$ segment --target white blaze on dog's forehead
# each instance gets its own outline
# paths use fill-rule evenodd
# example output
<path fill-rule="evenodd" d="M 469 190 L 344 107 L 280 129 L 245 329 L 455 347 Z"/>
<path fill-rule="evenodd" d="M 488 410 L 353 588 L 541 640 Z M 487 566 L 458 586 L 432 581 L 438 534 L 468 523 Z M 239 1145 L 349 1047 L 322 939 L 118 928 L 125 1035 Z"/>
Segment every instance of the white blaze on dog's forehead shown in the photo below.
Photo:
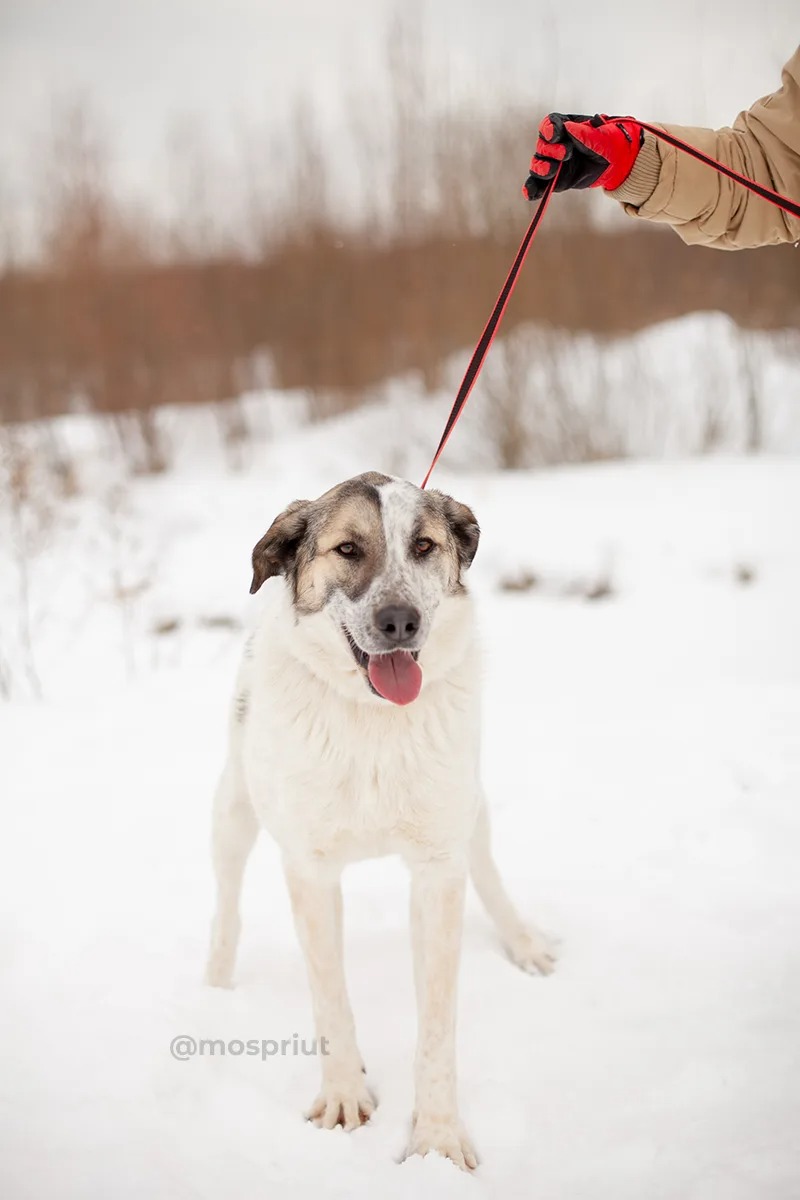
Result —
<path fill-rule="evenodd" d="M 406 561 L 410 540 L 419 516 L 422 500 L 422 493 L 420 489 L 407 481 L 393 479 L 391 482 L 381 485 L 378 490 L 380 500 L 389 567 L 402 568 Z"/>

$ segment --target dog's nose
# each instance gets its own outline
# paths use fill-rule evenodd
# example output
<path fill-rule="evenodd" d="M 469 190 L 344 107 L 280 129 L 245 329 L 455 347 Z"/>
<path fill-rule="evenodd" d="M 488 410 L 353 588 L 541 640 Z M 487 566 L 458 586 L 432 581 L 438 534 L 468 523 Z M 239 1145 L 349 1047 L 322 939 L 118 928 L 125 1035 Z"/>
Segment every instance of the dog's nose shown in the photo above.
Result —
<path fill-rule="evenodd" d="M 378 630 L 390 641 L 399 646 L 412 639 L 419 629 L 421 621 L 421 613 L 415 608 L 408 605 L 388 605 L 379 610 L 376 615 L 375 620 Z"/>

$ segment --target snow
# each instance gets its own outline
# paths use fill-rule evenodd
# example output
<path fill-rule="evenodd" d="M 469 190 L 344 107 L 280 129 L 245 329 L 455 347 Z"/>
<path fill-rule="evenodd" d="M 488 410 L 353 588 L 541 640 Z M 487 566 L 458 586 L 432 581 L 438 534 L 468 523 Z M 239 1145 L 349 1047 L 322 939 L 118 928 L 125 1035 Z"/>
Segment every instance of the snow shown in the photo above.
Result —
<path fill-rule="evenodd" d="M 347 971 L 362 1051 L 380 1104 L 371 1124 L 353 1134 L 320 1131 L 301 1120 L 316 1091 L 318 1065 L 312 1057 L 214 1055 L 177 1062 L 168 1049 L 175 1036 L 243 1041 L 313 1036 L 308 992 L 275 849 L 264 836 L 248 869 L 237 989 L 218 993 L 201 984 L 213 892 L 208 847 L 210 797 L 224 753 L 226 711 L 239 648 L 259 602 L 247 597 L 249 549 L 281 506 L 359 469 L 384 466 L 390 440 L 371 442 L 363 413 L 301 431 L 288 429 L 240 476 L 201 456 L 203 437 L 174 474 L 129 485 L 116 543 L 99 540 L 101 505 L 87 495 L 72 502 L 63 538 L 50 542 L 37 568 L 53 588 L 41 627 L 45 703 L 21 699 L 0 706 L 2 927 L 0 1192 L 17 1200 L 165 1197 L 176 1200 L 414 1197 L 595 1200 L 791 1200 L 800 1187 L 800 990 L 798 852 L 800 848 L 800 538 L 800 463 L 791 454 L 581 466 L 536 472 L 440 471 L 434 482 L 474 506 L 484 531 L 473 573 L 486 663 L 484 774 L 493 810 L 495 853 L 519 907 L 559 940 L 561 960 L 550 979 L 527 978 L 505 960 L 474 897 L 469 900 L 459 998 L 459 1084 L 463 1117 L 483 1162 L 472 1178 L 433 1158 L 399 1163 L 409 1129 L 415 1025 L 404 870 L 392 859 L 360 864 L 345 875 Z M 109 544 L 118 546 L 122 568 L 149 580 L 124 620 L 107 598 Z M 154 621 L 181 621 L 173 633 L 152 634 Z M 135 643 L 132 662 L 121 651 L 124 631 Z"/>

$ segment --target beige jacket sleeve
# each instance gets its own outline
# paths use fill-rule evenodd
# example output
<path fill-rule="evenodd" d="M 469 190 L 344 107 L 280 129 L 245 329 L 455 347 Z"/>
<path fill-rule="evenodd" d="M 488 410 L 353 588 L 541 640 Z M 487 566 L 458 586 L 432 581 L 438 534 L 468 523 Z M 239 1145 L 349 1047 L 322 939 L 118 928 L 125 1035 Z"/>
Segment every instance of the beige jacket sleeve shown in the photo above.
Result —
<path fill-rule="evenodd" d="M 610 196 L 620 201 L 629 215 L 671 224 L 686 243 L 733 249 L 800 241 L 800 221 L 679 150 L 647 134 L 629 178 Z M 800 202 L 800 46 L 783 70 L 781 88 L 739 115 L 731 128 L 717 130 L 667 125 L 663 128 L 742 174 Z"/>

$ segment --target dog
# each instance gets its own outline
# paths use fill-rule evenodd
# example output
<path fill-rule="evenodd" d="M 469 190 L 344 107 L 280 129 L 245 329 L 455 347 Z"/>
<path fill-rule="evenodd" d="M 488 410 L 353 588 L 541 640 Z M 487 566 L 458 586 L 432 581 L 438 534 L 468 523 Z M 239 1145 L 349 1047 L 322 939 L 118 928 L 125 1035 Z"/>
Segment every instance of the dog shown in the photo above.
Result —
<path fill-rule="evenodd" d="M 455 1012 L 465 887 L 469 873 L 512 961 L 529 972 L 550 973 L 555 955 L 542 934 L 522 922 L 506 893 L 491 854 L 487 812 L 479 778 L 480 669 L 472 602 L 464 582 L 481 536 L 473 511 L 450 497 L 374 471 L 345 481 L 314 501 L 295 501 L 278 516 L 252 551 L 253 594 L 271 577 L 279 577 L 243 657 L 231 712 L 229 753 L 214 800 L 212 844 L 218 894 L 206 977 L 210 985 L 230 987 L 240 931 L 239 899 L 244 868 L 259 827 L 268 830 L 280 847 L 295 923 L 309 978 L 317 1039 L 325 1038 L 321 1089 L 306 1116 L 320 1127 L 353 1130 L 369 1119 L 375 1108 L 359 1053 L 343 969 L 341 873 L 348 862 L 399 853 L 410 869 L 413 964 L 418 1014 L 414 1110 L 408 1154 L 441 1153 L 465 1171 L 477 1167 L 476 1153 L 459 1119 L 456 1094 Z"/>

